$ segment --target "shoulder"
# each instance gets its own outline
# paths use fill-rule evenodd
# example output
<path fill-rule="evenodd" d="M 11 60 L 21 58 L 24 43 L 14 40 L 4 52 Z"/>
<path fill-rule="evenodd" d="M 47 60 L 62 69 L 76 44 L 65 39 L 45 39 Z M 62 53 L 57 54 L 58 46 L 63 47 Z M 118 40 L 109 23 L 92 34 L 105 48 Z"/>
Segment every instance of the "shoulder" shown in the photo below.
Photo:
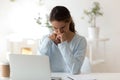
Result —
<path fill-rule="evenodd" d="M 72 43 L 79 46 L 80 45 L 81 46 L 85 45 L 86 46 L 87 45 L 87 41 L 85 37 L 78 34 L 75 34 L 74 38 Z"/>
<path fill-rule="evenodd" d="M 76 33 L 74 36 L 74 40 L 78 41 L 82 41 L 80 40 L 85 41 L 86 41 L 86 38 L 83 36 Z"/>
<path fill-rule="evenodd" d="M 83 48 L 86 48 L 87 44 L 87 41 L 85 37 L 78 34 L 75 34 L 74 42 L 76 46 Z"/>

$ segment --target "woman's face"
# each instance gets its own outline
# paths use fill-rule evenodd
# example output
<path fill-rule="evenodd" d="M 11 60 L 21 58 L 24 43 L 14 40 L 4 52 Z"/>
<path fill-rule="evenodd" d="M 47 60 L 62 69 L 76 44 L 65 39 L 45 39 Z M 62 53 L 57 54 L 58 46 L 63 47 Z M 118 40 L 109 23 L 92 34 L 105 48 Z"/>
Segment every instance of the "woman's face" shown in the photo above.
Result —
<path fill-rule="evenodd" d="M 70 22 L 58 21 L 52 21 L 51 23 L 55 32 L 55 33 L 59 34 L 64 33 L 69 31 L 69 26 Z"/>

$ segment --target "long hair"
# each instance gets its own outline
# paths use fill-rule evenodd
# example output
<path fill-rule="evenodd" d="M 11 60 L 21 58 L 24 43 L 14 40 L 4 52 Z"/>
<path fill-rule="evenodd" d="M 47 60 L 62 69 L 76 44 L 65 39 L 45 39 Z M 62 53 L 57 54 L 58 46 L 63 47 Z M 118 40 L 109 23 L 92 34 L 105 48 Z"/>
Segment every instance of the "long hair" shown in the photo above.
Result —
<path fill-rule="evenodd" d="M 51 11 L 50 16 L 50 20 L 51 22 L 55 20 L 59 21 L 63 21 L 67 22 L 71 21 L 70 24 L 70 28 L 69 26 L 70 31 L 74 32 L 75 34 L 75 26 L 74 28 L 75 25 L 73 21 L 69 11 L 66 7 L 62 6 L 55 6 Z"/>

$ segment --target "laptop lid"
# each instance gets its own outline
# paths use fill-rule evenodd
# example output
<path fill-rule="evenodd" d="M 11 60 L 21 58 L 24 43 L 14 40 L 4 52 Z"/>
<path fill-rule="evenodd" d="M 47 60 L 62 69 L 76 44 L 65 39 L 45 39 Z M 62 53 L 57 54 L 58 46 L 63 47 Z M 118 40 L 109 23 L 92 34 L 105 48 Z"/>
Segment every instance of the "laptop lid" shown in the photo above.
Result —
<path fill-rule="evenodd" d="M 49 60 L 48 56 L 38 55 L 29 55 L 13 54 L 9 54 L 10 68 L 10 78 L 13 80 L 50 80 L 51 75 L 50 74 L 50 67 Z"/>

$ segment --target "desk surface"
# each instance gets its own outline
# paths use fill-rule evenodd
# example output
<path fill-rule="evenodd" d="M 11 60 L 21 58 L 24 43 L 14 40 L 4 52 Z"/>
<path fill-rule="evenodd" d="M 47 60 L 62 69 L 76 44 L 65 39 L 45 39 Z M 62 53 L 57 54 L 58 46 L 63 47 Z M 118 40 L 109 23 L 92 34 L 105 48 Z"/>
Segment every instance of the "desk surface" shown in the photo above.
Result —
<path fill-rule="evenodd" d="M 64 78 L 62 79 L 64 80 L 69 80 L 71 79 L 66 79 L 68 75 L 69 76 L 71 77 L 75 80 L 120 80 L 120 73 L 96 73 L 84 74 L 74 75 L 66 74 L 60 73 L 62 74 L 59 73 L 55 74 L 57 73 L 53 73 L 52 76 L 54 76 L 58 77 L 56 76 Z"/>
<path fill-rule="evenodd" d="M 72 78 L 74 79 L 72 80 L 120 80 L 120 73 L 96 73 L 84 74 L 74 75 L 63 73 L 52 73 L 52 77 L 61 77 L 62 79 L 63 80 L 71 80 L 73 79 L 69 79 L 68 76 Z M 9 80 L 9 78 L 3 78 L 1 79 L 0 80 Z"/>

